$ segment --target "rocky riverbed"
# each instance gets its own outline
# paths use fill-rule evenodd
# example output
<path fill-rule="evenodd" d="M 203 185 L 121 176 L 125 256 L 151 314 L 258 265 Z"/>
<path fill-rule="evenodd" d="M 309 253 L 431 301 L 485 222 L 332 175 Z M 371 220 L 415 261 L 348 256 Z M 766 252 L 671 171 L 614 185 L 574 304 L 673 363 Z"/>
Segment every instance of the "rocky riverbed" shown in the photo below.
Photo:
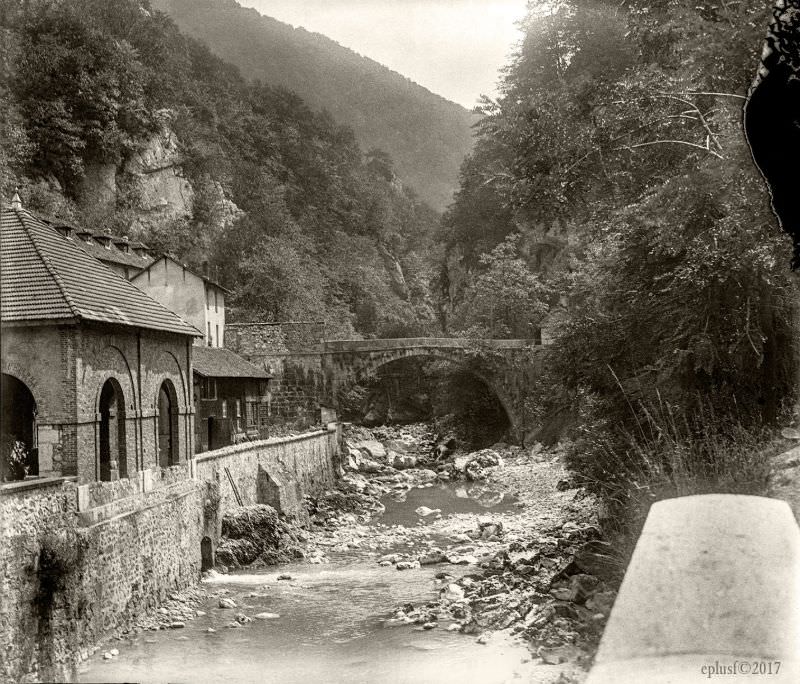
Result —
<path fill-rule="evenodd" d="M 598 529 L 595 499 L 570 484 L 559 450 L 527 449 L 502 444 L 471 453 L 458 449 L 454 438 L 434 435 L 426 424 L 395 428 L 347 428 L 345 462 L 339 487 L 307 502 L 310 524 L 304 530 L 281 520 L 266 506 L 245 507 L 224 522 L 228 538 L 220 545 L 219 570 L 210 572 L 200 589 L 178 594 L 126 639 L 100 649 L 83 675 L 84 681 L 138 679 L 140 664 L 180 675 L 187 663 L 170 670 L 172 660 L 193 651 L 196 678 L 214 670 L 199 642 L 187 651 L 186 640 L 215 639 L 246 660 L 281 649 L 283 680 L 293 681 L 295 658 L 316 658 L 342 673 L 329 681 L 374 681 L 384 660 L 397 664 L 396 681 L 420 668 L 432 681 L 502 681 L 513 678 L 541 682 L 581 681 L 590 662 L 615 596 L 621 573 Z M 351 671 L 352 662 L 339 660 L 352 640 L 365 639 L 372 669 Z M 294 644 L 308 634 L 310 653 L 294 654 Z M 317 633 L 337 635 L 342 647 L 315 639 Z M 483 669 L 470 670 L 479 660 L 493 663 L 491 672 Z M 251 639 L 258 644 L 257 656 L 248 650 Z M 249 636 L 231 641 L 230 630 Z M 296 633 L 295 641 L 281 642 L 287 633 Z"/>
<path fill-rule="evenodd" d="M 421 566 L 435 565 L 440 588 L 438 600 L 421 605 L 395 606 L 395 621 L 431 628 L 444 628 L 475 636 L 479 643 L 489 631 L 507 631 L 526 639 L 534 656 L 550 664 L 569 662 L 585 668 L 591 661 L 623 572 L 598 528 L 596 499 L 572 485 L 562 463 L 562 450 L 528 449 L 501 444 L 472 453 L 453 451 L 451 439 L 434 437 L 422 425 L 407 428 L 351 429 L 346 436 L 349 470 L 342 479 L 342 491 L 362 504 L 358 510 L 342 511 L 324 499 L 313 519 L 318 529 L 310 537 L 310 562 L 325 562 L 326 554 L 359 551 L 380 565 L 392 565 L 399 571 L 413 571 Z M 415 507 L 416 524 L 384 524 L 383 518 L 397 501 L 409 501 L 419 490 L 435 492 L 444 488 L 477 505 L 471 512 L 452 512 L 441 494 L 442 508 Z M 455 579 L 452 566 L 467 566 L 468 572 Z"/>

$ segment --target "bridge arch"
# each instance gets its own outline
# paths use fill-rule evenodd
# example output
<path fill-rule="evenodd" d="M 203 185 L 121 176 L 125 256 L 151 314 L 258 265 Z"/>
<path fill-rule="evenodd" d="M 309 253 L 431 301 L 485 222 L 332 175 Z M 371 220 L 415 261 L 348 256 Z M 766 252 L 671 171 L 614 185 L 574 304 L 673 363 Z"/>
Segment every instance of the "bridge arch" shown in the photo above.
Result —
<path fill-rule="evenodd" d="M 457 369 L 478 379 L 496 398 L 505 413 L 511 433 L 517 435 L 521 427 L 518 413 L 515 409 L 515 403 L 504 387 L 488 374 L 464 362 L 467 358 L 463 348 L 446 348 L 415 346 L 373 351 L 360 351 L 356 354 L 346 353 L 334 361 L 340 380 L 360 382 L 377 373 L 381 368 L 410 359 L 422 359 L 447 362 Z M 335 376 L 333 386 L 337 385 Z"/>

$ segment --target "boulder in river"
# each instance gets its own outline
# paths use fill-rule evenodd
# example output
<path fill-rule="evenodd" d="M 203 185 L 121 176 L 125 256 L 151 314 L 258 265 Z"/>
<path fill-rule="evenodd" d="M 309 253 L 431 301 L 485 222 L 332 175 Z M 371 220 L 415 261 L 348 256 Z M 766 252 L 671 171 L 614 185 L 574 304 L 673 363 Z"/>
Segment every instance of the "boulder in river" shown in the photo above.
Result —
<path fill-rule="evenodd" d="M 493 537 L 500 537 L 503 533 L 503 525 L 501 521 L 495 521 L 489 520 L 487 521 L 479 521 L 479 535 L 480 539 L 487 540 Z"/>
<path fill-rule="evenodd" d="M 359 471 L 365 473 L 369 474 L 373 474 L 381 472 L 385 467 L 375 461 L 365 457 L 362 457 L 359 463 Z"/>
<path fill-rule="evenodd" d="M 575 554 L 574 563 L 579 569 L 585 573 L 603 578 L 609 578 L 619 571 L 619 564 L 613 553 L 612 547 L 610 543 L 599 540 L 592 540 L 582 545 Z"/>
<path fill-rule="evenodd" d="M 467 465 L 472 459 L 472 454 L 465 455 L 461 455 L 456 457 L 453 462 L 455 470 L 460 473 L 464 473 Z"/>
<path fill-rule="evenodd" d="M 432 549 L 418 558 L 421 565 L 432 565 L 447 562 L 447 556 L 441 549 Z"/>
<path fill-rule="evenodd" d="M 417 463 L 416 457 L 409 455 L 390 451 L 389 454 L 391 457 L 390 463 L 395 469 L 404 470 L 416 467 Z"/>
<path fill-rule="evenodd" d="M 382 460 L 386 459 L 387 455 L 386 449 L 382 443 L 376 440 L 365 440 L 354 444 L 352 446 L 358 449 L 369 458 L 378 460 Z"/>
<path fill-rule="evenodd" d="M 347 464 L 349 469 L 354 470 L 359 470 L 362 457 L 361 451 L 352 447 L 348 447 L 347 452 Z"/>
<path fill-rule="evenodd" d="M 397 570 L 401 570 L 418 569 L 420 565 L 419 561 L 415 560 L 413 561 L 402 561 L 398 562 L 395 566 Z"/>
<path fill-rule="evenodd" d="M 446 589 L 442 590 L 442 597 L 449 601 L 459 601 L 463 600 L 465 596 L 463 588 L 457 584 L 451 582 Z"/>
<path fill-rule="evenodd" d="M 466 478 L 471 481 L 480 481 L 485 479 L 485 474 L 483 470 L 476 461 L 471 461 L 466 465 L 465 472 Z"/>
<path fill-rule="evenodd" d="M 476 461 L 479 466 L 483 468 L 488 467 L 503 466 L 503 461 L 497 452 L 492 449 L 484 449 L 473 454 L 472 455 L 472 460 Z"/>
<path fill-rule="evenodd" d="M 436 514 L 441 514 L 441 509 L 432 509 L 426 506 L 421 506 L 414 510 L 420 517 L 426 518 Z"/>
<path fill-rule="evenodd" d="M 233 599 L 226 597 L 219 598 L 218 607 L 222 609 L 229 609 L 236 608 L 237 606 Z"/>
<path fill-rule="evenodd" d="M 387 450 L 396 452 L 402 454 L 407 454 L 411 448 L 411 444 L 405 441 L 397 439 L 388 440 L 385 444 Z"/>

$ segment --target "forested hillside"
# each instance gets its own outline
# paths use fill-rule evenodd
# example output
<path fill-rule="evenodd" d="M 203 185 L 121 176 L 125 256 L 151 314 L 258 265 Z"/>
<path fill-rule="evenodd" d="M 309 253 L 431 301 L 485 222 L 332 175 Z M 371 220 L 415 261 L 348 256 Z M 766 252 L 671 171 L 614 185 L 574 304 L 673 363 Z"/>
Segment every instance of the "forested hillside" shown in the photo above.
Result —
<path fill-rule="evenodd" d="M 428 284 L 437 256 L 431 241 L 438 217 L 398 180 L 390 156 L 378 149 L 362 152 L 351 129 L 341 125 L 328 114 L 312 110 L 297 94 L 275 86 L 249 83 L 232 67 L 195 40 L 183 35 L 169 17 L 151 8 L 147 0 L 36 0 L 24 3 L 4 3 L 2 16 L 3 61 L 0 124 L 0 173 L 4 202 L 17 186 L 27 207 L 118 235 L 126 234 L 172 254 L 198 268 L 206 266 L 232 291 L 233 320 L 326 320 L 331 334 L 424 334 L 436 321 Z"/>
<path fill-rule="evenodd" d="M 499 101 L 486 104 L 474 152 L 463 166 L 457 200 L 444 219 L 443 238 L 448 245 L 441 282 L 450 328 L 515 336 L 539 324 L 552 339 L 545 376 L 536 384 L 536 405 L 545 426 L 573 426 L 572 465 L 590 482 L 621 500 L 620 489 L 654 497 L 658 491 L 755 490 L 764 483 L 764 461 L 752 446 L 762 428 L 776 420 L 793 396 L 797 338 L 792 319 L 793 286 L 788 266 L 792 248 L 770 212 L 768 194 L 747 147 L 741 126 L 744 97 L 754 75 L 769 15 L 769 3 L 562 1 L 530 8 L 523 45 L 508 70 Z M 487 301 L 487 284 L 498 295 Z"/>
<path fill-rule="evenodd" d="M 166 11 L 184 32 L 206 43 L 214 53 L 238 67 L 245 77 L 257 79 L 268 85 L 285 87 L 297 93 L 314 108 L 328 110 L 337 121 L 352 127 L 360 144 L 366 149 L 378 147 L 387 151 L 395 160 L 399 177 L 413 188 L 434 208 L 442 210 L 450 203 L 457 181 L 458 167 L 472 145 L 471 126 L 478 118 L 462 107 L 428 91 L 405 77 L 322 36 L 261 15 L 253 9 L 243 8 L 233 0 L 155 0 L 154 5 Z"/>

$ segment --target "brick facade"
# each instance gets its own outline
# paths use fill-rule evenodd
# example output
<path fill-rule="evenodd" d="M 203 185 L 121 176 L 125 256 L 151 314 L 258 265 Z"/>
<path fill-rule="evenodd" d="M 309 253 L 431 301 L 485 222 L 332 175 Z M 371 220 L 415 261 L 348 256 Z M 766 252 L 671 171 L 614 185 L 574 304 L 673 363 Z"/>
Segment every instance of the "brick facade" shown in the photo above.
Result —
<path fill-rule="evenodd" d="M 173 435 L 174 463 L 183 463 L 194 454 L 193 403 L 190 350 L 192 338 L 188 336 L 129 327 L 82 323 L 78 325 L 7 326 L 2 330 L 2 372 L 17 378 L 27 386 L 35 400 L 40 475 L 76 475 L 81 483 L 100 479 L 100 394 L 105 383 L 111 379 L 121 396 L 116 417 L 122 424 L 118 435 L 126 461 L 128 477 L 145 468 L 157 466 L 158 457 L 158 400 L 160 387 L 166 381 L 174 388 Z M 113 462 L 111 479 L 118 477 L 123 464 Z"/>

